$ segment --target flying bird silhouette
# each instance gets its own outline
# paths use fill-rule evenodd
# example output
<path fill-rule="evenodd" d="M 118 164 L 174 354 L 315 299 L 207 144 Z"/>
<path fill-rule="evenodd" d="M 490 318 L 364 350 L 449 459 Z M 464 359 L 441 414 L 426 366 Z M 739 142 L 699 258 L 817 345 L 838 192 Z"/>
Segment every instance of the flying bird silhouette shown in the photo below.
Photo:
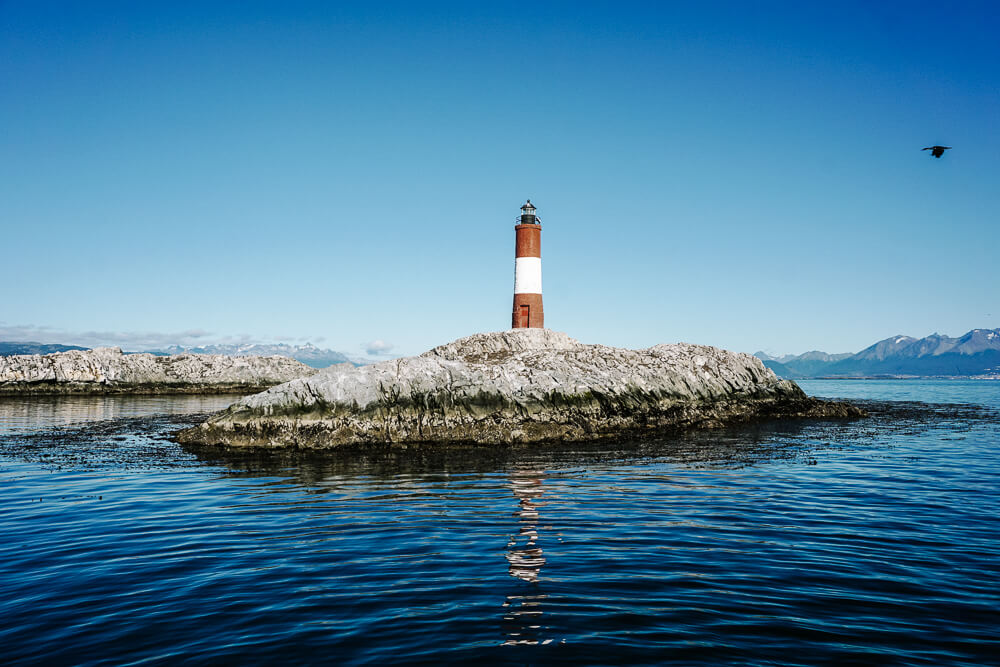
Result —
<path fill-rule="evenodd" d="M 934 158 L 939 158 L 943 155 L 944 151 L 953 148 L 945 146 L 935 145 L 936 146 L 922 148 L 922 150 L 931 150 Z"/>

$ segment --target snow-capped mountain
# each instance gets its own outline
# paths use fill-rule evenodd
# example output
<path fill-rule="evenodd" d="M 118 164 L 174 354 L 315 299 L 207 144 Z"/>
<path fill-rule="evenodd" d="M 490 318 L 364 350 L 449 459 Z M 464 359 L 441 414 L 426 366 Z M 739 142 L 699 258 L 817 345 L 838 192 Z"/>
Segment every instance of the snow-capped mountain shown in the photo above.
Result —
<path fill-rule="evenodd" d="M 956 339 L 936 333 L 919 339 L 902 335 L 894 336 L 878 342 L 853 355 L 827 355 L 830 360 L 821 360 L 822 353 L 812 352 L 796 356 L 788 355 L 776 358 L 770 355 L 756 354 L 781 377 L 794 378 L 842 376 L 847 377 L 878 376 L 941 376 L 989 375 L 1000 373 L 1000 329 L 975 329 Z"/>

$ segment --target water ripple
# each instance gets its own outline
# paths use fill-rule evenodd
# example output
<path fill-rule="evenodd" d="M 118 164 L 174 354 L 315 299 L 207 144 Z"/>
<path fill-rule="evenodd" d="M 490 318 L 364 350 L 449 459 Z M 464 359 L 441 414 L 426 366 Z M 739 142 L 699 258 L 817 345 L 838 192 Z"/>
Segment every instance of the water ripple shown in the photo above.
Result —
<path fill-rule="evenodd" d="M 201 418 L 207 403 L 71 403 L 0 409 L 0 654 L 4 662 L 59 664 L 271 662 L 434 663 L 781 663 L 998 664 L 1000 518 L 1000 395 L 945 387 L 952 404 L 923 403 L 935 390 L 890 385 L 867 404 L 874 417 L 855 423 L 781 423 L 677 435 L 660 441 L 539 448 L 372 449 L 312 457 L 184 450 L 171 440 L 170 433 Z M 859 392 L 857 383 L 827 384 L 827 391 Z"/>

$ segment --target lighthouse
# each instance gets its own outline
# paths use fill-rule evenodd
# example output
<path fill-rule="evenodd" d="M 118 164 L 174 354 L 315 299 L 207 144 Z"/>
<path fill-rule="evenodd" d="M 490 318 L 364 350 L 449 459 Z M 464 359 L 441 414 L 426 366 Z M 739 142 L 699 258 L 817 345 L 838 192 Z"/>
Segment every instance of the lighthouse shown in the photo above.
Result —
<path fill-rule="evenodd" d="M 544 328 L 542 297 L 540 239 L 540 221 L 536 214 L 536 209 L 528 199 L 521 209 L 521 214 L 515 227 L 516 233 L 515 260 L 515 274 L 512 319 L 512 328 Z"/>

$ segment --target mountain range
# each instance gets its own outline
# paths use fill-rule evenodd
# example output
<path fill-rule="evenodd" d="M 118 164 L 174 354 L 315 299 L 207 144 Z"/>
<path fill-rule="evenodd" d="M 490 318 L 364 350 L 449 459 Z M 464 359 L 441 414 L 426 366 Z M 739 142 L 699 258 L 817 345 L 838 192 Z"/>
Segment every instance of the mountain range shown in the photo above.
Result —
<path fill-rule="evenodd" d="M 780 377 L 790 379 L 826 377 L 964 376 L 1000 376 L 1000 329 L 975 329 L 956 339 L 936 333 L 922 338 L 900 335 L 879 341 L 857 353 L 831 354 L 819 351 L 776 357 L 760 351 L 754 354 Z M 147 352 L 158 355 L 169 355 L 186 353 L 217 354 L 232 356 L 266 356 L 277 355 L 290 357 L 314 368 L 324 368 L 334 364 L 349 363 L 360 366 L 377 360 L 350 356 L 337 351 L 320 348 L 309 343 L 302 345 L 256 344 L 216 344 L 199 347 L 183 347 L 176 345 Z M 0 342 L 0 356 L 23 354 L 45 354 L 70 350 L 84 350 L 88 348 L 78 346 L 29 342 Z"/>
<path fill-rule="evenodd" d="M 857 353 L 829 354 L 817 351 L 777 357 L 760 352 L 754 354 L 780 377 L 791 379 L 819 377 L 888 377 L 911 376 L 1000 376 L 1000 329 L 974 329 L 960 337 L 954 338 L 936 333 L 920 339 L 904 335 L 895 336 L 879 341 Z"/>

